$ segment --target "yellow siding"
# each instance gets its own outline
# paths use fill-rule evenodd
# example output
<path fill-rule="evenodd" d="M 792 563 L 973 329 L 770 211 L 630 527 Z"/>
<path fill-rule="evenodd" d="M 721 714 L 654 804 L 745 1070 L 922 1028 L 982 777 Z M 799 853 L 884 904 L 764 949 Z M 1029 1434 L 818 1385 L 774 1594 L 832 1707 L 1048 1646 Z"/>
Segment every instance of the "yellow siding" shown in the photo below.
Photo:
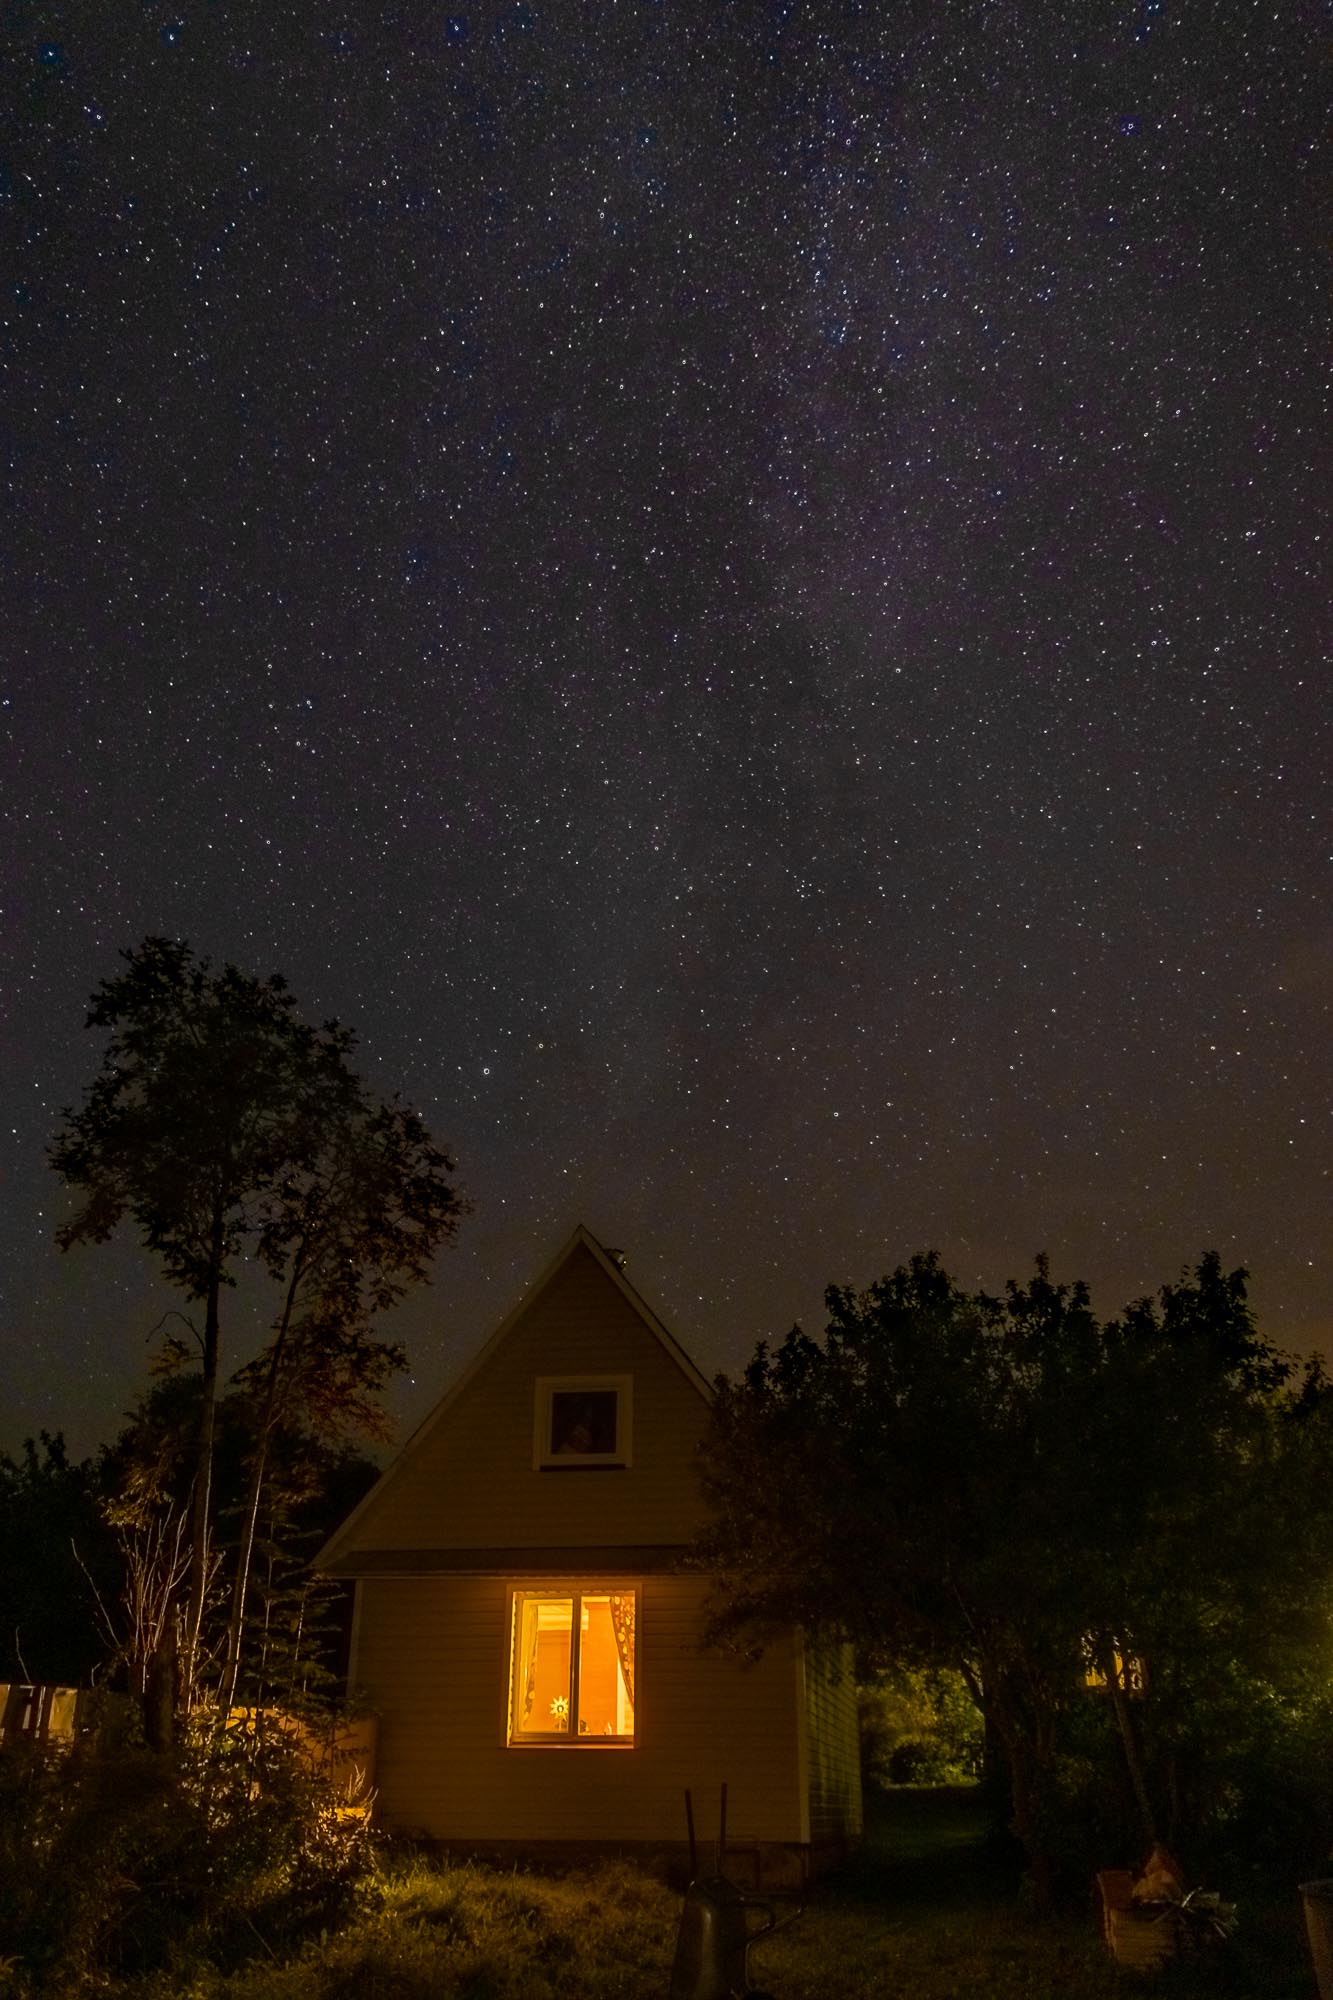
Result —
<path fill-rule="evenodd" d="M 810 1836 L 814 1842 L 860 1835 L 862 1817 L 859 1729 L 851 1648 L 807 1644 L 805 1659 L 806 1751 Z"/>
<path fill-rule="evenodd" d="M 754 1667 L 699 1647 L 705 1582 L 679 1577 L 622 1578 L 641 1585 L 634 1747 L 506 1747 L 510 1590 L 517 1586 L 555 1587 L 556 1579 L 453 1576 L 362 1581 L 354 1678 L 380 1717 L 378 1818 L 390 1829 L 481 1845 L 493 1840 L 681 1840 L 684 1832 L 683 1790 L 692 1787 L 701 1838 L 712 1839 L 719 1783 L 729 1785 L 729 1839 L 784 1842 L 802 1839 L 797 1710 L 800 1685 L 794 1641 L 775 1646 Z"/>
<path fill-rule="evenodd" d="M 692 1459 L 708 1410 L 704 1398 L 586 1248 L 579 1246 L 396 1471 L 391 1473 L 339 1552 L 340 1558 L 371 1549 L 542 1547 L 682 1543 L 691 1538 L 702 1516 Z M 622 1470 L 533 1470 L 533 1417 L 536 1378 L 554 1374 L 628 1375 L 633 1377 L 633 1464 Z"/>

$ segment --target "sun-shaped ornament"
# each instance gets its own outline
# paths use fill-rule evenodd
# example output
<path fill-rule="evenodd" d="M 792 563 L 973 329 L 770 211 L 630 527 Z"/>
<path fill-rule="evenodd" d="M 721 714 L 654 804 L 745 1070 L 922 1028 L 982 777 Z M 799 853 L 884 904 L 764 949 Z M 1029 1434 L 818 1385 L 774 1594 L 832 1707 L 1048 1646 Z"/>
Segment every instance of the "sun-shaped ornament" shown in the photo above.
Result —
<path fill-rule="evenodd" d="M 567 1697 L 557 1695 L 551 1700 L 550 1709 L 552 1717 L 558 1720 L 566 1720 L 569 1713 L 569 1702 Z"/>

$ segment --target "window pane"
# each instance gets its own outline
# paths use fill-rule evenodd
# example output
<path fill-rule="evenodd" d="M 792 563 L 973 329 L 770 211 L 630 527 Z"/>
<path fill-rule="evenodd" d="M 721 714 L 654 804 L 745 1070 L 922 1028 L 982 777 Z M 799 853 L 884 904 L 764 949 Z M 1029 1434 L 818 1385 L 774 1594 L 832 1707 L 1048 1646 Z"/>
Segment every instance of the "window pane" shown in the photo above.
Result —
<path fill-rule="evenodd" d="M 551 1394 L 550 1455 L 613 1455 L 617 1449 L 617 1413 L 618 1393 L 615 1389 L 556 1391 Z"/>
<path fill-rule="evenodd" d="M 634 1735 L 633 1699 L 635 1638 L 634 1595 L 630 1592 L 604 1595 L 584 1595 L 580 1601 L 580 1655 L 578 1723 L 579 1735 L 612 1738 Z"/>
<path fill-rule="evenodd" d="M 571 1730 L 571 1669 L 574 1599 L 530 1596 L 515 1597 L 515 1625 L 513 1732 L 514 1736 L 564 1734 Z"/>

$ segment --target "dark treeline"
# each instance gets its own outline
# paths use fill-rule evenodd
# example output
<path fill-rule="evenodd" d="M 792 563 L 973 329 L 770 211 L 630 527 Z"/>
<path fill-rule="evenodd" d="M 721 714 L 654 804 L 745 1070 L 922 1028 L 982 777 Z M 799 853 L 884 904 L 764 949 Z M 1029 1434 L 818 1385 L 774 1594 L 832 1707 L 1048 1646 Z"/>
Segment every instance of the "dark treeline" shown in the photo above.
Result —
<path fill-rule="evenodd" d="M 70 1459 L 61 1433 L 27 1440 L 18 1455 L 0 1452 L 0 1680 L 84 1687 L 105 1686 L 143 1698 L 183 1576 L 199 1396 L 194 1380 L 182 1376 L 158 1383 L 146 1394 L 113 1443 L 81 1462 Z M 257 1529 L 256 1581 L 247 1610 L 244 1699 L 306 1699 L 329 1692 L 346 1674 L 346 1588 L 322 1583 L 309 1573 L 309 1558 L 377 1477 L 375 1461 L 351 1444 L 330 1444 L 292 1429 L 276 1436 Z M 217 1525 L 215 1572 L 223 1578 L 235 1563 L 248 1486 L 249 1412 L 239 1392 L 219 1402 L 213 1485 Z M 216 1659 L 225 1643 L 225 1598 L 215 1591 L 205 1623 L 204 1660 Z"/>
<path fill-rule="evenodd" d="M 223 1717 L 238 1700 L 269 1699 L 278 1681 L 279 1628 L 302 1633 L 296 1657 L 310 1659 L 307 1612 L 319 1587 L 304 1570 L 331 1494 L 347 1483 L 348 1445 L 387 1434 L 381 1393 L 407 1357 L 382 1331 L 382 1316 L 409 1289 L 426 1281 L 434 1254 L 453 1238 L 466 1205 L 452 1180 L 453 1164 L 408 1106 L 372 1094 L 352 1066 L 356 1037 L 337 1022 L 305 1023 L 281 975 L 260 979 L 227 965 L 218 971 L 178 940 L 149 936 L 92 995 L 87 1026 L 104 1034 L 101 1063 L 79 1107 L 66 1110 L 50 1159 L 75 1201 L 56 1238 L 66 1251 L 131 1228 L 181 1297 L 183 1311 L 167 1319 L 154 1362 L 159 1384 L 95 1474 L 65 1466 L 63 1450 L 51 1441 L 8 1473 L 15 1506 L 55 1479 L 95 1490 L 122 1569 L 115 1611 L 92 1589 L 116 1658 L 141 1701 L 150 1743 L 163 1748 L 180 1722 L 204 1706 Z M 227 1311 L 242 1267 L 270 1286 L 258 1323 L 232 1328 Z"/>
<path fill-rule="evenodd" d="M 1178 1280 L 1103 1322 L 1083 1285 L 1055 1284 L 1045 1261 L 1001 1298 L 961 1290 L 930 1254 L 861 1291 L 832 1287 L 821 1341 L 795 1328 L 775 1350 L 762 1343 L 740 1381 L 719 1380 L 702 1470 L 715 1518 L 696 1555 L 717 1577 L 715 1634 L 743 1645 L 792 1622 L 854 1643 L 865 1671 L 902 1666 L 960 1674 L 979 1708 L 1008 1785 L 1010 1814 L 1041 1904 L 1115 1854 L 1130 1858 L 1165 1840 L 1192 1870 L 1320 1869 L 1333 1835 L 1325 1747 L 1333 1730 L 1333 1395 L 1317 1358 L 1301 1370 L 1278 1354 L 1253 1322 L 1244 1274 L 1209 1254 Z"/>
<path fill-rule="evenodd" d="M 1333 1837 L 1325 1748 L 1333 1730 L 1333 1396 L 1318 1359 L 1298 1369 L 1255 1326 L 1245 1278 L 1210 1253 L 1159 1292 L 1101 1320 L 1084 1285 L 1056 1283 L 1045 1260 L 1000 1297 L 962 1290 L 930 1253 L 861 1290 L 830 1288 L 826 1333 L 761 1345 L 740 1380 L 719 1379 L 699 1466 L 712 1517 L 692 1557 L 715 1578 L 713 1640 L 749 1648 L 794 1625 L 854 1646 L 861 1677 L 905 1704 L 949 1700 L 952 1766 L 973 1756 L 961 1690 L 983 1717 L 989 1769 L 1041 1906 L 1096 1868 L 1167 1842 L 1200 1877 L 1318 1873 Z M 89 1024 L 105 1034 L 100 1070 L 54 1140 L 51 1160 L 75 1199 L 57 1239 L 68 1249 L 131 1228 L 181 1296 L 147 1390 L 114 1443 L 80 1464 L 49 1434 L 0 1459 L 0 1669 L 9 1680 L 121 1686 L 137 1699 L 143 1798 L 171 1795 L 172 1855 L 207 1851 L 245 1878 L 236 1841 L 258 1799 L 275 1810 L 263 1839 L 348 1893 L 354 1873 L 328 1805 L 290 1788 L 281 1757 L 230 1786 L 237 1710 L 292 1715 L 324 1701 L 339 1676 L 345 1607 L 310 1558 L 375 1476 L 361 1445 L 385 1434 L 381 1391 L 405 1358 L 381 1317 L 427 1270 L 466 1212 L 448 1158 L 401 1102 L 375 1098 L 352 1069 L 349 1031 L 303 1023 L 282 980 L 213 969 L 181 943 L 150 937 L 93 996 Z M 10 1879 L 39 1885 L 0 1925 L 0 1940 L 41 1934 L 40 1881 L 64 1827 L 120 1823 L 94 1760 L 82 1780 L 12 1793 Z M 231 1324 L 240 1267 L 270 1288 L 259 1322 Z M 65 1940 L 68 1961 L 92 1965 L 103 1946 Z M 140 1947 L 146 1965 L 174 1947 L 156 1937 Z"/>

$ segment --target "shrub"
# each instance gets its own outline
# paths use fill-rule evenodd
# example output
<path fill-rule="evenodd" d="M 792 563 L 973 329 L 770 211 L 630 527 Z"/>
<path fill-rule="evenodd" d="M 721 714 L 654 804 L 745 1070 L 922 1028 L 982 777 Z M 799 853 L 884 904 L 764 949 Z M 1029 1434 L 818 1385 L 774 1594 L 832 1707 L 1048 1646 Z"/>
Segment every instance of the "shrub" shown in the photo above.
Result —
<path fill-rule="evenodd" d="M 863 1767 L 868 1778 L 878 1784 L 953 1784 L 973 1781 L 980 1775 L 983 1752 L 983 1723 L 960 1675 L 952 1671 L 898 1667 L 886 1671 L 859 1689 Z"/>
<path fill-rule="evenodd" d="M 0 1954 L 16 1960 L 15 1986 L 44 1994 L 83 1993 L 107 1977 L 171 1969 L 183 1979 L 190 1966 L 235 1967 L 253 1955 L 291 1948 L 346 1917 L 369 1863 L 369 1835 L 362 1821 L 346 1816 L 336 1795 L 311 1770 L 297 1743 L 280 1731 L 241 1736 L 199 1727 L 168 1757 L 140 1748 L 106 1750 L 77 1743 L 65 1751 L 0 1757 Z"/>
<path fill-rule="evenodd" d="M 1287 1884 L 1329 1872 L 1329 1856 L 1333 1843 L 1333 1779 L 1327 1750 L 1333 1731 L 1333 1693 L 1322 1683 L 1281 1690 L 1254 1677 L 1237 1689 L 1237 1699 L 1217 1701 L 1208 1718 L 1211 1726 L 1207 1763 L 1211 1784 L 1196 1787 L 1200 1857 L 1217 1876 L 1234 1883 Z"/>

